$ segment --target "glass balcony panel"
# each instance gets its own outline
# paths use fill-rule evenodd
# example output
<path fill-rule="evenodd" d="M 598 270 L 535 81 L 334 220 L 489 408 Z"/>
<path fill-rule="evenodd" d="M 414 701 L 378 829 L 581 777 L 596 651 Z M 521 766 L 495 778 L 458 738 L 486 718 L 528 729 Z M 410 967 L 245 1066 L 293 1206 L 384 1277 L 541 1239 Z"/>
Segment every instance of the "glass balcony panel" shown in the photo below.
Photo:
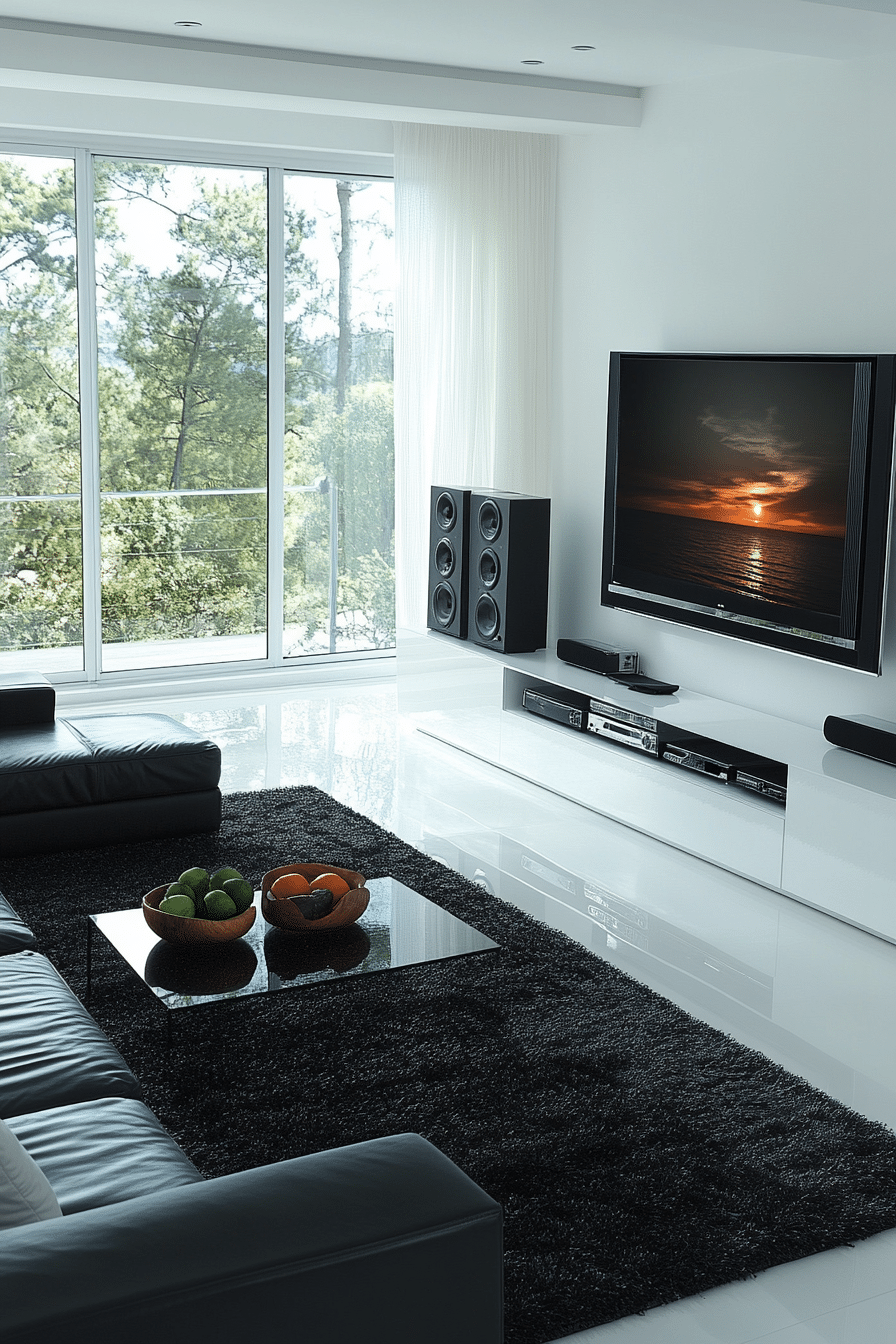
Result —
<path fill-rule="evenodd" d="M 106 495 L 101 500 L 104 669 L 111 671 L 252 660 L 266 657 L 266 491 L 258 489 L 241 492 L 154 492 Z"/>
<path fill-rule="evenodd" d="M 0 504 L 0 553 L 3 557 L 2 600 L 0 604 L 0 672 L 9 673 L 41 671 L 49 675 L 83 670 L 83 633 L 81 576 L 81 513 L 79 500 L 26 498 Z"/>

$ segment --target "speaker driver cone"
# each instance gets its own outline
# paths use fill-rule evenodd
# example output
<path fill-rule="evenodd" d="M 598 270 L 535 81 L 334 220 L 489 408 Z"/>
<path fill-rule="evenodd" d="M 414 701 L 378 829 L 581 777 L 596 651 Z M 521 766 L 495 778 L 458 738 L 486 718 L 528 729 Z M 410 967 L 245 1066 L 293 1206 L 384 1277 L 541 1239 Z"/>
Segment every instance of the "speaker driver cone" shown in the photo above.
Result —
<path fill-rule="evenodd" d="M 486 499 L 479 507 L 478 522 L 481 535 L 488 541 L 492 541 L 496 539 L 501 529 L 501 512 L 493 499 Z"/>
<path fill-rule="evenodd" d="M 497 583 L 500 576 L 500 561 L 495 551 L 488 547 L 481 553 L 478 566 L 480 581 L 485 588 L 492 589 Z"/>
<path fill-rule="evenodd" d="M 449 540 L 443 538 L 436 546 L 435 555 L 435 565 L 440 575 L 446 579 L 454 572 L 456 560 L 454 548 Z"/>
<path fill-rule="evenodd" d="M 491 596 L 484 594 L 478 600 L 475 611 L 475 623 L 478 634 L 484 639 L 493 639 L 497 636 L 500 625 L 500 612 Z"/>
<path fill-rule="evenodd" d="M 449 492 L 443 491 L 438 497 L 436 507 L 436 517 L 439 527 L 448 532 L 454 527 L 457 516 L 457 510 L 454 498 Z"/>
<path fill-rule="evenodd" d="M 446 583 L 439 583 L 434 590 L 432 597 L 432 608 L 433 614 L 438 624 L 445 627 L 449 626 L 454 616 L 456 603 L 453 589 Z"/>

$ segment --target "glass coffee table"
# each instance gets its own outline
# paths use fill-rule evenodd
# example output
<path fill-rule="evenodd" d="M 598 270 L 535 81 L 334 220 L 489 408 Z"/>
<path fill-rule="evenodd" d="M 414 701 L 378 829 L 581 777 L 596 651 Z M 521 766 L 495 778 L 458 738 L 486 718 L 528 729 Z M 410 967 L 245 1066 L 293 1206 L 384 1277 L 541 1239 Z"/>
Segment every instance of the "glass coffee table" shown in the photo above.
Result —
<path fill-rule="evenodd" d="M 387 877 L 368 881 L 370 904 L 357 923 L 334 931 L 294 935 L 271 927 L 260 914 L 260 892 L 255 892 L 256 920 L 248 933 L 238 940 L 209 947 L 178 947 L 162 941 L 149 929 L 140 907 L 87 917 L 87 993 L 89 1002 L 91 983 L 92 937 L 96 928 L 168 1010 L 188 1009 L 212 1003 L 312 986 L 322 981 L 386 971 L 402 967 L 494 950 L 500 945 L 397 880 Z"/>

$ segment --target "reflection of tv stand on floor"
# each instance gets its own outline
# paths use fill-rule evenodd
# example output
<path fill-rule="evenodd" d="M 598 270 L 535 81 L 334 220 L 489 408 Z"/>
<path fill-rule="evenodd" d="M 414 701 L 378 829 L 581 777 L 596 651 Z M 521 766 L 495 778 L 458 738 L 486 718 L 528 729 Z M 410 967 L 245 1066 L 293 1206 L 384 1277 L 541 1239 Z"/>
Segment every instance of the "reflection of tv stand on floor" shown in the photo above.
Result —
<path fill-rule="evenodd" d="M 821 731 L 685 690 L 653 699 L 618 686 L 603 676 L 563 663 L 547 651 L 506 657 L 432 633 L 399 640 L 399 693 L 401 710 L 425 733 L 595 811 L 717 865 L 896 941 L 896 901 L 892 897 L 896 861 L 893 820 L 896 805 L 896 768 L 830 746 Z M 527 712 L 522 701 L 527 688 L 560 701 L 579 695 L 586 706 L 594 695 L 738 750 L 787 766 L 786 804 L 704 777 L 618 743 Z"/>

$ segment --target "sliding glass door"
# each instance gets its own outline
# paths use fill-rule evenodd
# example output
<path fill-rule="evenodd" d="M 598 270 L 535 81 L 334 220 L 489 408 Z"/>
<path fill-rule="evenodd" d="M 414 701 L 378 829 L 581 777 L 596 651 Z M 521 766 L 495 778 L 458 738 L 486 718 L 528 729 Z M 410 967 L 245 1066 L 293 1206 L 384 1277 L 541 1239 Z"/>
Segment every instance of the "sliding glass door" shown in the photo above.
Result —
<path fill-rule="evenodd" d="M 266 657 L 267 337 L 267 197 L 265 172 L 102 159 L 96 163 L 96 257 L 100 450 L 102 661 L 103 670 L 248 660 Z"/>
<path fill-rule="evenodd" d="M 79 393 L 74 163 L 12 154 L 0 157 L 14 211 L 0 216 L 0 554 L 5 592 L 0 637 L 0 669 L 111 673 L 204 664 L 281 664 L 284 659 L 387 648 L 394 643 L 391 264 L 392 183 L 250 168 L 82 156 L 80 257 L 91 244 L 81 291 L 82 359 Z M 84 471 L 79 457 L 79 406 L 83 408 Z"/>
<path fill-rule="evenodd" d="M 287 173 L 284 184 L 285 252 L 284 651 L 288 657 L 319 651 L 367 650 L 394 646 L 394 469 L 392 383 L 393 200 L 391 183 L 341 180 Z"/>
<path fill-rule="evenodd" d="M 27 665 L 32 650 L 41 650 L 41 664 L 52 674 L 83 670 L 82 534 L 74 159 L 0 154 L 0 668 Z"/>

